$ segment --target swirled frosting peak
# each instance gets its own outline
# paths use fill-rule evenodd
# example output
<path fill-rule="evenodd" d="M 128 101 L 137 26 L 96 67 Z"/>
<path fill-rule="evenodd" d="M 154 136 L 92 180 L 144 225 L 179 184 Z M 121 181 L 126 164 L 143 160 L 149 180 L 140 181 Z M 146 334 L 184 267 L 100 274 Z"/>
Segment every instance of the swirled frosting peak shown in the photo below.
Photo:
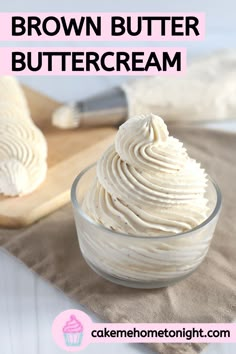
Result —
<path fill-rule="evenodd" d="M 160 144 L 168 139 L 169 133 L 166 126 L 164 122 L 160 117 L 151 114 L 147 116 L 143 115 L 135 117 L 127 121 L 126 124 L 121 125 L 116 137 L 115 144 L 118 149 L 121 143 L 125 141 L 127 145 L 132 139 L 134 145 L 141 143 L 144 144 L 149 144 L 151 143 L 156 145 Z"/>
<path fill-rule="evenodd" d="M 0 194 L 7 196 L 17 196 L 30 193 L 36 189 L 45 179 L 47 170 L 47 145 L 46 140 L 43 134 L 32 121 L 25 96 L 18 82 L 13 77 L 3 76 L 0 79 L 0 167 Z"/>
<path fill-rule="evenodd" d="M 97 176 L 86 197 L 83 204 L 83 209 L 92 219 L 108 228 L 124 233 L 142 235 L 157 235 L 174 234 L 186 231 L 193 228 L 202 222 L 207 217 L 207 201 L 204 197 L 207 181 L 205 172 L 197 162 L 189 157 L 185 148 L 179 140 L 170 136 L 163 120 L 159 117 L 152 114 L 135 117 L 127 121 L 120 127 L 115 140 L 115 144 L 111 146 L 104 152 L 97 165 Z"/>

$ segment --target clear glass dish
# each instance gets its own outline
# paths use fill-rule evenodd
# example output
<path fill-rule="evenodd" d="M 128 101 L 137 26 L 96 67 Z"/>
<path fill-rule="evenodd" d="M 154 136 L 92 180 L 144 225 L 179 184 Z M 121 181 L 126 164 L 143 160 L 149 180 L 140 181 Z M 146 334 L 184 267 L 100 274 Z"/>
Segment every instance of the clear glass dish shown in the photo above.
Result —
<path fill-rule="evenodd" d="M 208 176 L 208 180 L 207 197 L 209 201 L 209 216 L 205 221 L 190 231 L 178 234 L 160 237 L 122 234 L 108 229 L 92 220 L 81 208 L 84 197 L 96 175 L 96 164 L 93 164 L 81 172 L 74 181 L 71 191 L 71 195 L 78 238 L 82 255 L 90 267 L 101 276 L 115 283 L 125 286 L 136 288 L 156 288 L 165 287 L 187 277 L 199 266 L 207 254 L 219 216 L 221 207 L 221 193 L 219 188 L 215 182 Z"/>

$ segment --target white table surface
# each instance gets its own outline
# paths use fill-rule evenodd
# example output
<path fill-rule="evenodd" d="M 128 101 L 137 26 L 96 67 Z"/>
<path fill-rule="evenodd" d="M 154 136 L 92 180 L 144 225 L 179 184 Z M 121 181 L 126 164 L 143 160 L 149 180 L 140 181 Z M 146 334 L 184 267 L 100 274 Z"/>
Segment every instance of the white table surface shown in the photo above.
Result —
<path fill-rule="evenodd" d="M 57 348 L 51 337 L 51 328 L 52 322 L 56 315 L 62 311 L 71 308 L 76 308 L 87 312 L 94 321 L 100 321 L 95 316 L 67 297 L 27 268 L 12 256 L 0 249 L 0 354 L 57 354 L 65 352 Z M 188 44 L 189 56 L 210 52 L 221 47 L 223 42 L 224 47 L 231 47 L 235 40 L 236 27 L 235 16 L 236 5 L 234 0 L 224 0 L 224 2 L 209 0 L 181 0 L 177 2 L 170 0 L 157 0 L 135 1 L 135 10 L 133 6 L 134 2 L 129 3 L 125 0 L 114 2 L 103 0 L 70 1 L 64 0 L 51 1 L 43 0 L 37 3 L 31 0 L 8 0 L 0 3 L 0 11 L 141 11 L 207 11 L 207 37 L 205 42 Z M 78 99 L 106 89 L 125 80 L 124 77 L 37 77 L 22 77 L 21 81 L 61 101 Z M 96 353 L 132 354 L 151 353 L 144 345 L 114 344 L 100 344 L 98 345 L 90 345 L 83 353 L 91 354 Z M 203 354 L 236 354 L 236 344 L 208 345 Z M 213 128 L 236 131 L 236 122 L 212 124 Z"/>

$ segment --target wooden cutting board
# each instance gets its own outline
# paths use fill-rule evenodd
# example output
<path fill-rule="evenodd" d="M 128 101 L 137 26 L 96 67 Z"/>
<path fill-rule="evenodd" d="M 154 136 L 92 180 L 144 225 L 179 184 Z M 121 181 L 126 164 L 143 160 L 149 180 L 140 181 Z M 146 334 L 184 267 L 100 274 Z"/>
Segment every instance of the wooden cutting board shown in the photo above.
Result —
<path fill-rule="evenodd" d="M 14 228 L 23 227 L 32 223 L 61 207 L 70 201 L 70 189 L 74 179 L 83 168 L 96 161 L 104 150 L 112 143 L 115 133 L 115 129 L 109 128 L 78 129 L 72 130 L 61 130 L 56 128 L 51 125 L 51 118 L 52 112 L 61 104 L 45 96 L 26 87 L 23 87 L 28 100 L 33 120 L 42 131 L 46 137 L 48 145 L 48 170 L 47 177 L 43 184 L 35 191 L 28 195 L 20 197 L 6 197 L 0 196 L 0 226 Z"/>

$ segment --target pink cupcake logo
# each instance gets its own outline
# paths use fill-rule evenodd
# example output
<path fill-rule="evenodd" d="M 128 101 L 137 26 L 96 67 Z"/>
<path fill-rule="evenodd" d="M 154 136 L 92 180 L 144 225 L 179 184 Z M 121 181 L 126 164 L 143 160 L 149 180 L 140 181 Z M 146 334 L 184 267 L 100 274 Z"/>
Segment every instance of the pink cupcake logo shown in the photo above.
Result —
<path fill-rule="evenodd" d="M 82 341 L 83 335 L 83 327 L 81 323 L 76 317 L 73 313 L 71 316 L 70 314 L 70 319 L 67 321 L 62 330 L 63 330 L 64 338 L 66 346 L 71 347 L 75 347 L 80 346 Z"/>
<path fill-rule="evenodd" d="M 82 311 L 75 309 L 69 309 L 58 314 L 55 318 L 52 324 L 52 335 L 53 339 L 58 346 L 59 347 L 66 352 L 77 353 L 85 348 L 91 341 L 91 331 L 93 327 L 93 323 L 88 315 Z"/>

